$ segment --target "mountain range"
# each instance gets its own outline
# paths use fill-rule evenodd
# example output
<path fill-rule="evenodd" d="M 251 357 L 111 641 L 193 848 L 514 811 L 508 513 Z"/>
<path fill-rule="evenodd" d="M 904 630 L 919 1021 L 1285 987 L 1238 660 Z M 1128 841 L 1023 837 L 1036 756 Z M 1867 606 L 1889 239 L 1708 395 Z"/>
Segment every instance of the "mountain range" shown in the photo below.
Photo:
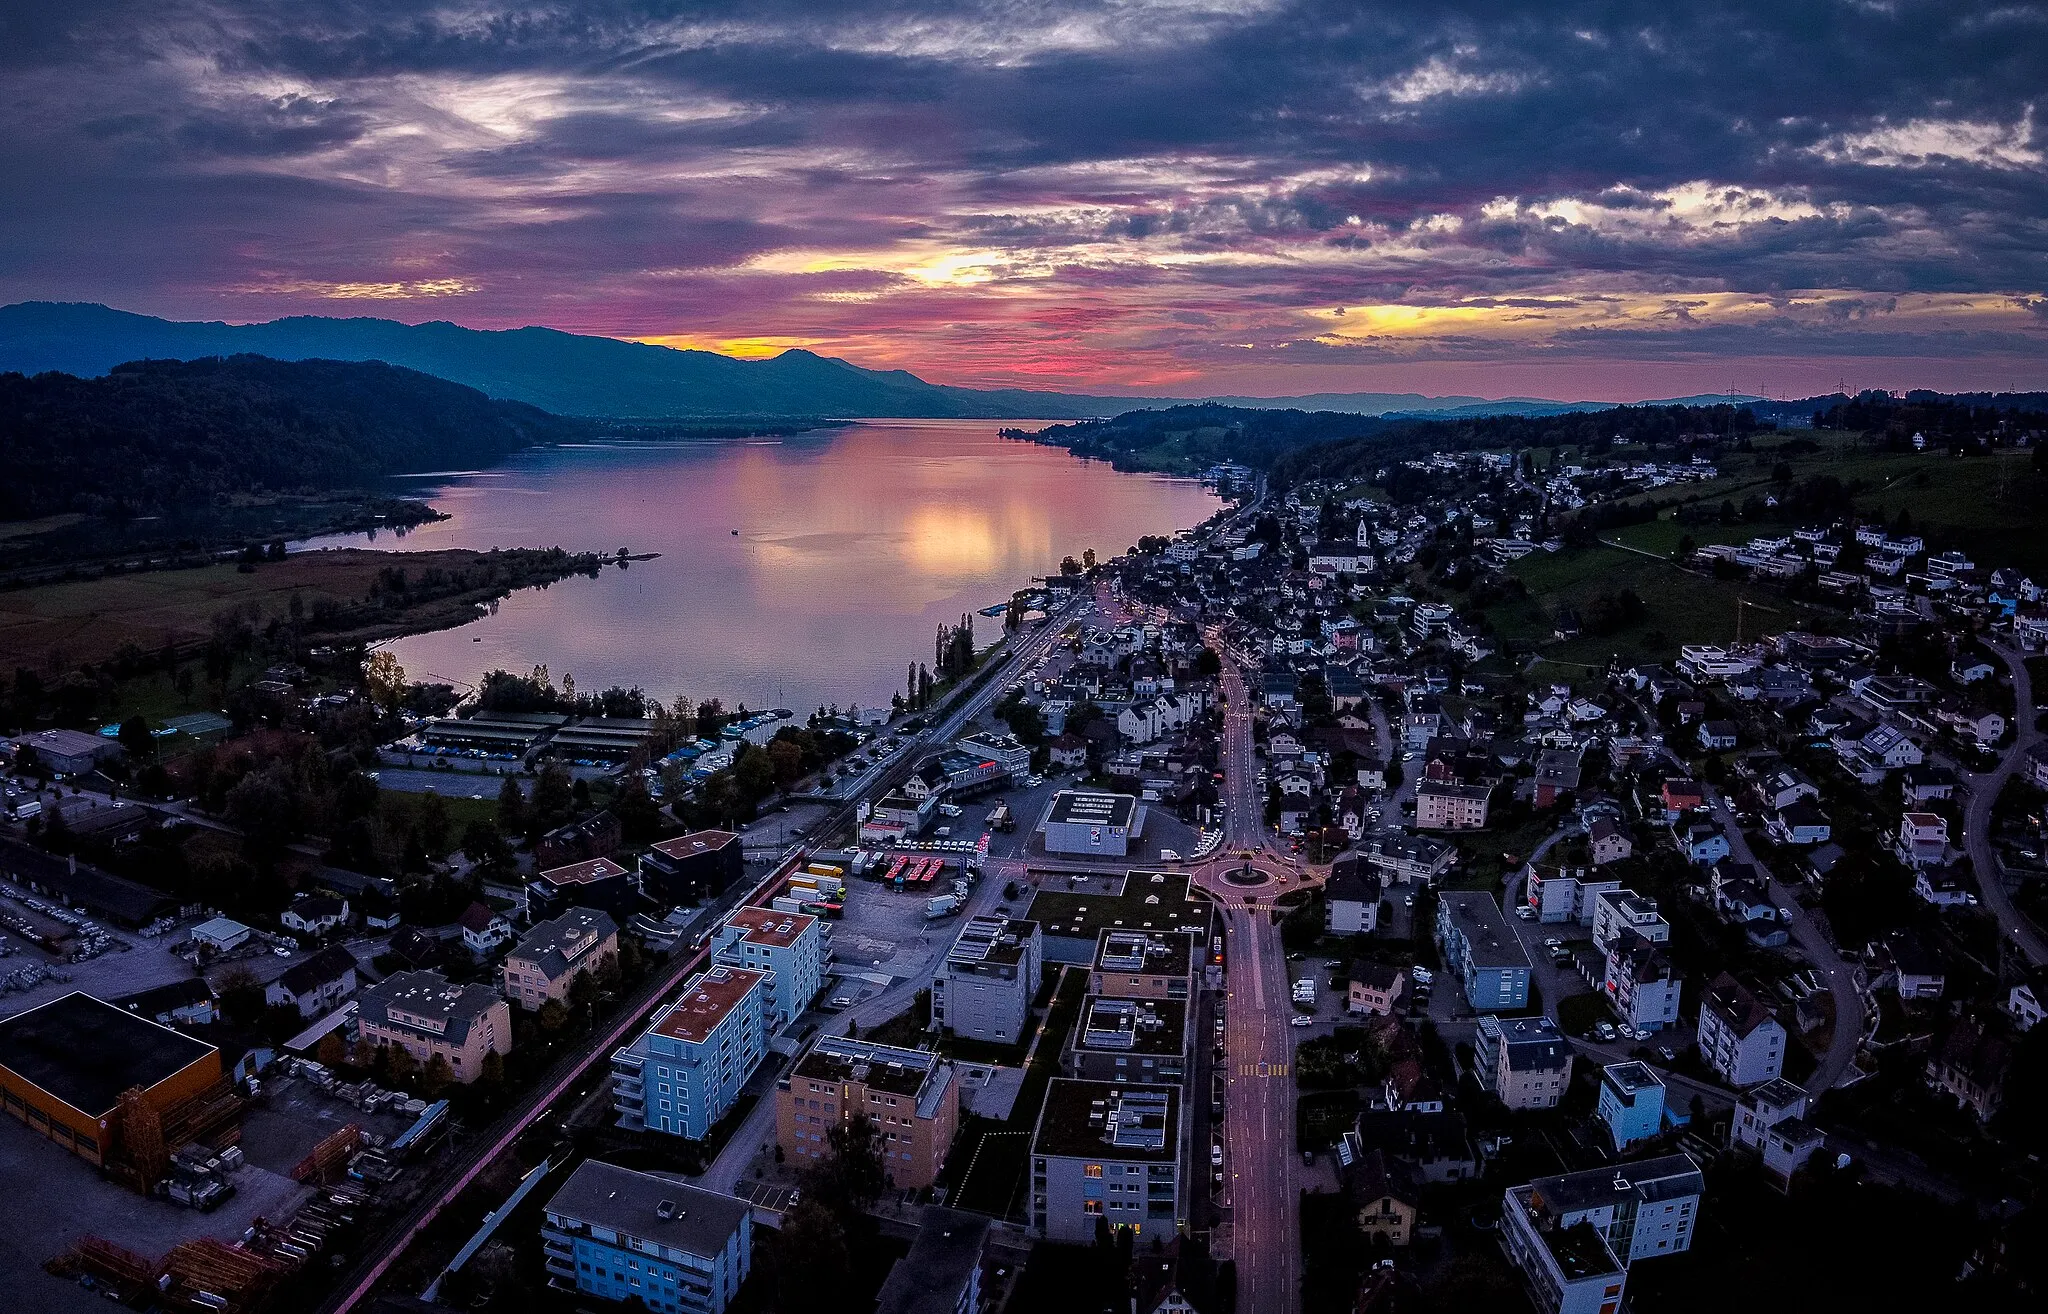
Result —
<path fill-rule="evenodd" d="M 873 370 L 800 349 L 756 361 L 538 327 L 481 331 L 442 321 L 411 325 L 383 318 L 298 316 L 255 324 L 173 321 L 89 303 L 22 302 L 0 308 L 0 370 L 34 374 L 53 370 L 94 378 L 125 362 L 253 354 L 281 360 L 381 361 L 466 385 L 497 399 L 525 403 L 559 415 L 643 419 L 734 416 L 1075 419 L 1195 402 L 1254 408 L 1451 418 L 1499 414 L 1546 415 L 1605 408 L 1613 403 L 1390 393 L 1335 393 L 1282 397 L 1160 397 L 1093 395 L 1017 389 L 976 389 L 932 384 L 904 370 Z M 1716 396 L 1667 400 L 1657 404 L 1702 404 L 1729 400 Z"/>

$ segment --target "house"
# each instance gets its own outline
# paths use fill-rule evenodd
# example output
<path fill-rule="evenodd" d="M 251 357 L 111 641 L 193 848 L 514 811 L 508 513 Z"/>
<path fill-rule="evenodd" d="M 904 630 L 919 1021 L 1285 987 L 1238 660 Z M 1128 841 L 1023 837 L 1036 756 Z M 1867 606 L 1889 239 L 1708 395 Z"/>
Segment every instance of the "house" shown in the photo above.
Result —
<path fill-rule="evenodd" d="M 1337 1148 L 1340 1164 L 1348 1153 L 1353 1157 L 1374 1148 L 1408 1168 L 1417 1181 L 1433 1184 L 1470 1180 L 1477 1176 L 1479 1164 L 1463 1116 L 1454 1112 L 1426 1112 L 1402 1109 L 1368 1108 L 1360 1112 L 1352 1131 L 1345 1133 Z"/>
<path fill-rule="evenodd" d="M 1367 869 L 1361 857 L 1354 854 L 1339 858 L 1332 866 L 1330 876 L 1323 888 L 1325 929 L 1334 934 L 1371 934 L 1376 928 L 1382 889 L 1380 878 Z"/>
<path fill-rule="evenodd" d="M 301 894 L 280 915 L 280 923 L 287 928 L 309 936 L 324 936 L 346 925 L 351 917 L 348 900 L 336 896 L 321 894 Z"/>
<path fill-rule="evenodd" d="M 1492 1015 L 1480 1016 L 1474 1038 L 1474 1073 L 1482 1087 L 1500 1099 L 1510 1109 L 1555 1108 L 1570 1084 L 1572 1049 L 1553 1021 L 1546 1017 L 1502 1019 Z"/>
<path fill-rule="evenodd" d="M 1725 971 L 1709 985 L 1702 998 L 1696 1040 L 1701 1058 L 1720 1079 L 1735 1087 L 1749 1087 L 1781 1076 L 1786 1042 L 1785 1029 L 1756 995 Z"/>
<path fill-rule="evenodd" d="M 1593 821 L 1587 831 L 1592 860 L 1596 867 L 1627 858 L 1632 855 L 1633 845 L 1628 834 L 1610 818 L 1600 817 Z"/>
<path fill-rule="evenodd" d="M 1081 770 L 1086 768 L 1088 759 L 1088 741 L 1073 732 L 1063 732 L 1048 743 L 1049 760 L 1054 768 L 1068 770 Z"/>
<path fill-rule="evenodd" d="M 1699 822 L 1686 826 L 1683 843 L 1688 859 L 1695 864 L 1711 865 L 1727 858 L 1731 852 L 1729 841 L 1719 825 L 1711 822 Z"/>
<path fill-rule="evenodd" d="M 167 983 L 132 994 L 115 997 L 108 1002 L 168 1027 L 207 1025 L 219 1017 L 216 996 L 204 976 Z"/>
<path fill-rule="evenodd" d="M 1798 846 L 1818 844 L 1830 840 L 1832 832 L 1830 820 L 1812 801 L 1802 799 L 1787 807 L 1779 809 L 1767 824 L 1767 829 L 1782 843 Z"/>
<path fill-rule="evenodd" d="M 1418 1213 L 1419 1196 L 1411 1177 L 1397 1161 L 1390 1163 L 1382 1151 L 1375 1149 L 1365 1151 L 1343 1171 L 1346 1194 L 1354 1210 L 1358 1228 L 1369 1244 L 1377 1238 L 1394 1247 L 1404 1247 L 1413 1240 Z"/>
<path fill-rule="evenodd" d="M 1902 1001 L 1936 1000 L 1945 993 L 1945 972 L 1939 960 L 1928 951 L 1915 932 L 1902 929 L 1889 933 L 1885 939 L 1872 947 L 1873 985 L 1891 984 Z"/>
<path fill-rule="evenodd" d="M 1780 1190 L 1786 1189 L 1792 1176 L 1824 1145 L 1824 1135 L 1805 1119 L 1809 1099 L 1804 1089 L 1779 1077 L 1755 1087 L 1739 1095 L 1730 1126 L 1730 1147 L 1747 1149 L 1760 1156 L 1766 1177 Z"/>
<path fill-rule="evenodd" d="M 356 992 L 358 985 L 357 960 L 344 946 L 332 945 L 317 952 L 303 962 L 293 965 L 266 987 L 265 1001 L 271 1007 L 290 1006 L 304 1019 L 320 1017 Z"/>
<path fill-rule="evenodd" d="M 1941 866 L 1946 860 L 1949 835 L 1946 818 L 1934 813 L 1907 811 L 1902 817 L 1892 846 L 1902 862 L 1914 869 Z"/>
<path fill-rule="evenodd" d="M 1579 751 L 1563 749 L 1546 749 L 1538 755 L 1533 782 L 1533 804 L 1539 809 L 1553 806 L 1562 795 L 1574 792 L 1580 787 L 1582 760 Z"/>
<path fill-rule="evenodd" d="M 643 908 L 643 897 L 633 871 L 606 855 L 542 870 L 526 887 L 529 916 L 538 920 L 553 917 L 572 907 L 600 908 L 619 921 L 626 921 Z"/>
<path fill-rule="evenodd" d="M 1358 962 L 1352 965 L 1348 977 L 1347 1012 L 1355 1016 L 1391 1016 L 1408 980 L 1407 973 L 1398 967 L 1387 964 Z"/>
<path fill-rule="evenodd" d="M 1940 765 L 1920 764 L 1905 768 L 1900 775 L 1901 790 L 1905 806 L 1909 808 L 1921 807 L 1930 802 L 1952 800 L 1958 782 L 1953 770 Z"/>
<path fill-rule="evenodd" d="M 462 940 L 471 953 L 479 959 L 487 957 L 512 938 L 513 931 L 508 919 L 478 901 L 468 907 L 458 920 Z"/>
<path fill-rule="evenodd" d="M 1975 1114 L 1980 1121 L 1987 1121 L 1999 1111 L 2005 1091 L 2005 1079 L 2012 1060 L 2012 1046 L 1995 1022 L 1987 1024 L 1968 1014 L 1957 1020 L 1929 1058 L 1925 1071 L 1930 1085 L 1952 1096 L 1960 1106 Z"/>
<path fill-rule="evenodd" d="M 1961 656 L 1951 662 L 1950 677 L 1958 684 L 1969 685 L 1991 677 L 1995 674 L 1995 668 L 1987 661 L 1973 656 Z"/>
<path fill-rule="evenodd" d="M 1665 1086 L 1652 1068 L 1641 1062 L 1632 1061 L 1603 1066 L 1595 1113 L 1605 1125 L 1617 1151 L 1624 1151 L 1638 1142 L 1654 1138 L 1662 1132 L 1665 1108 Z"/>
<path fill-rule="evenodd" d="M 1666 823 L 1673 822 L 1686 813 L 1704 805 L 1704 794 L 1697 782 L 1686 778 L 1667 778 L 1662 783 L 1659 794 Z"/>
<path fill-rule="evenodd" d="M 1725 720 L 1703 720 L 1695 733 L 1701 749 L 1710 752 L 1733 750 L 1738 744 L 1738 732 L 1734 722 Z"/>
<path fill-rule="evenodd" d="M 598 858 L 609 858 L 617 853 L 623 839 L 622 829 L 616 816 L 608 810 L 601 810 L 589 816 L 562 826 L 544 835 L 535 847 L 536 866 L 542 870 L 584 862 Z"/>
<path fill-rule="evenodd" d="M 1757 784 L 1756 791 L 1764 807 L 1773 811 L 1790 805 L 1802 799 L 1819 799 L 1819 789 L 1803 771 L 1793 767 L 1781 767 L 1768 773 Z"/>
<path fill-rule="evenodd" d="M 2006 1009 L 2017 1030 L 2024 1032 L 2043 1021 L 2044 1011 L 2038 994 L 2033 985 L 2022 984 L 2012 988 L 2009 994 Z"/>

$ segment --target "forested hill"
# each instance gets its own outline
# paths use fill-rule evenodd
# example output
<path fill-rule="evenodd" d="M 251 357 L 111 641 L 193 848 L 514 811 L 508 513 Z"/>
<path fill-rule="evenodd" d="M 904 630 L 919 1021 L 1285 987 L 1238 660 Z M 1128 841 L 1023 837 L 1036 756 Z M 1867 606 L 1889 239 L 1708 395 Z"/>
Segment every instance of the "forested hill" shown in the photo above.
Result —
<path fill-rule="evenodd" d="M 278 361 L 252 355 L 184 361 L 144 361 L 119 366 L 104 376 L 87 380 L 61 373 L 0 375 L 0 520 L 28 519 L 64 512 L 132 516 L 206 507 L 230 496 L 361 488 L 388 474 L 481 466 L 529 445 L 583 436 L 584 425 L 418 372 L 374 362 Z"/>
<path fill-rule="evenodd" d="M 1129 469 L 1190 472 L 1228 460 L 1272 471 L 1277 482 L 1289 482 L 1326 475 L 1370 474 L 1378 465 L 1439 450 L 1589 443 L 1622 435 L 1638 441 L 1669 440 L 1684 434 L 1737 434 L 1760 427 L 1756 417 L 1743 405 L 1622 407 L 1554 415 L 1497 415 L 1439 419 L 1359 416 L 1352 414 L 1197 405 L 1126 413 L 1109 420 L 1052 426 L 1025 436 Z"/>

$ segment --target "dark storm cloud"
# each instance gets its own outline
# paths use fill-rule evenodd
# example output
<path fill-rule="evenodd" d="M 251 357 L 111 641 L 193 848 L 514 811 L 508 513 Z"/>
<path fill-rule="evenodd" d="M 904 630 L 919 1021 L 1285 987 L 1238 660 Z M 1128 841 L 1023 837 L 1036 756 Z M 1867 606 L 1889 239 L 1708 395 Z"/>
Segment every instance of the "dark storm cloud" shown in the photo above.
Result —
<path fill-rule="evenodd" d="M 1332 0 L 1094 3 L 380 3 L 375 0 L 26 4 L 0 6 L 0 95 L 12 129 L 0 143 L 0 296 L 91 296 L 166 313 L 219 312 L 237 296 L 266 311 L 386 287 L 412 318 L 417 296 L 458 294 L 433 312 L 488 325 L 531 321 L 619 333 L 814 334 L 861 354 L 861 333 L 918 329 L 924 360 L 1030 324 L 1205 370 L 1253 331 L 1296 344 L 1287 361 L 1405 350 L 1459 355 L 1497 351 L 1701 353 L 1929 354 L 2038 355 L 2048 268 L 2048 128 L 2034 123 L 2048 77 L 2048 6 L 1912 3 L 1342 3 Z M 1300 317 L 1317 308 L 1387 304 L 1484 310 L 1509 336 L 1458 326 L 1316 347 Z M 1711 293 L 1781 296 L 1825 290 L 1825 310 L 1727 323 Z M 1889 311 L 1928 296 L 1980 299 L 1963 331 Z M 1563 313 L 1625 315 L 1626 325 L 1561 321 L 1536 340 L 1515 329 Z M 946 272 L 948 251 L 979 262 L 971 279 Z"/>

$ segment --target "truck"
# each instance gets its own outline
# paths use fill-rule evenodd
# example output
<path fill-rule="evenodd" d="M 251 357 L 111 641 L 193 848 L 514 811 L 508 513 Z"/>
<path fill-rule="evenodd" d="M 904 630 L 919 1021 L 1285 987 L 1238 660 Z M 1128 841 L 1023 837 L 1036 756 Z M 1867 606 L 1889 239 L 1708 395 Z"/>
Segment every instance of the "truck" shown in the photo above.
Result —
<path fill-rule="evenodd" d="M 931 897 L 927 902 L 925 915 L 928 920 L 935 920 L 951 915 L 961 907 L 963 902 L 962 897 L 953 893 Z"/>

